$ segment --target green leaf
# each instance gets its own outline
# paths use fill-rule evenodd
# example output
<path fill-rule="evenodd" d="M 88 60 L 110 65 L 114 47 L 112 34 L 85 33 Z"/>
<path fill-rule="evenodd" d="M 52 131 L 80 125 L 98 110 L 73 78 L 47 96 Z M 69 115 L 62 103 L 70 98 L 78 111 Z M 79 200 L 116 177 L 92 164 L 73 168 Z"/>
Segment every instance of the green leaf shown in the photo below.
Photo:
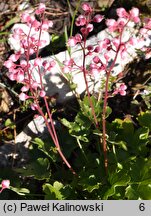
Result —
<path fill-rule="evenodd" d="M 111 186 L 106 192 L 104 195 L 104 198 L 102 199 L 107 199 L 112 196 L 116 193 L 116 187 L 123 186 L 127 186 L 127 185 L 130 181 L 130 176 L 124 171 L 126 170 L 122 170 L 116 173 L 111 174 L 110 179 L 109 177 L 109 181 L 111 185 Z"/>
<path fill-rule="evenodd" d="M 5 127 L 10 127 L 8 128 L 14 129 L 15 125 L 11 120 L 11 119 L 8 118 L 5 122 Z"/>
<path fill-rule="evenodd" d="M 107 105 L 106 113 L 106 117 L 107 119 L 112 112 L 112 109 L 108 106 Z"/>
<path fill-rule="evenodd" d="M 139 196 L 137 189 L 137 185 L 130 185 L 126 188 L 125 192 L 126 190 L 125 195 L 128 199 L 129 200 L 138 200 Z"/>
<path fill-rule="evenodd" d="M 142 183 L 147 180 L 149 185 L 151 181 L 151 158 L 150 158 L 147 160 L 142 158 L 138 158 L 134 164 L 132 165 L 131 166 L 130 172 L 131 178 L 131 182 L 135 184 L 136 182 L 138 183 Z"/>
<path fill-rule="evenodd" d="M 140 129 L 140 133 L 139 138 L 142 140 L 147 139 L 149 135 L 149 128 L 145 127 L 144 127 Z"/>
<path fill-rule="evenodd" d="M 134 127 L 132 121 L 128 119 L 124 119 L 122 126 L 123 126 L 123 132 L 127 139 L 128 140 L 132 140 L 132 139 L 134 132 Z"/>
<path fill-rule="evenodd" d="M 151 112 L 149 111 L 145 111 L 147 112 L 141 112 L 139 116 L 138 117 L 139 124 L 142 126 L 148 127 L 151 132 Z"/>
<path fill-rule="evenodd" d="M 126 142 L 121 140 L 122 141 L 110 141 L 108 138 L 108 142 L 118 146 L 122 148 L 123 150 L 127 151 L 128 150 L 127 145 L 127 143 Z"/>
<path fill-rule="evenodd" d="M 71 136 L 66 128 L 62 128 L 64 129 L 60 128 L 62 129 L 58 130 L 58 136 L 60 144 L 61 147 L 63 151 L 66 158 L 69 158 L 73 152 L 76 147 L 77 149 L 77 143 L 75 138 Z"/>
<path fill-rule="evenodd" d="M 72 127 L 72 123 L 71 123 L 67 120 L 64 118 L 62 119 L 61 120 L 62 124 L 68 128 L 71 129 Z"/>
<path fill-rule="evenodd" d="M 138 192 L 139 196 L 142 200 L 151 200 L 151 178 L 150 180 L 150 184 L 147 185 L 139 184 L 138 188 Z"/>
<path fill-rule="evenodd" d="M 62 200 L 63 198 L 63 196 L 61 192 L 59 191 L 63 188 L 63 184 L 57 181 L 55 181 L 53 185 L 47 183 L 43 185 L 43 190 L 46 195 L 45 196 L 45 200 Z"/>
<path fill-rule="evenodd" d="M 15 192 L 19 195 L 20 195 L 24 196 L 30 193 L 30 191 L 28 189 L 24 188 L 16 188 L 11 186 L 10 189 L 11 190 Z"/>
<path fill-rule="evenodd" d="M 73 90 L 76 90 L 77 86 L 77 84 L 73 83 L 70 84 L 70 88 L 73 92 Z"/>
<path fill-rule="evenodd" d="M 146 185 L 139 183 L 141 184 L 135 185 L 137 184 L 133 185 L 129 185 L 126 189 L 126 191 L 125 196 L 130 200 L 136 200 L 140 199 L 145 200 L 151 200 L 151 184 L 146 184 Z"/>
<path fill-rule="evenodd" d="M 85 96 L 83 100 L 84 101 L 80 101 L 80 105 L 83 116 L 84 115 L 92 122 L 94 122 L 94 117 L 92 111 L 92 107 L 91 109 L 90 102 L 88 96 Z M 103 104 L 102 101 L 98 101 L 94 96 L 91 96 L 90 99 L 92 103 L 95 113 L 95 114 L 99 121 L 100 119 L 101 121 L 102 115 L 102 108 Z"/>
<path fill-rule="evenodd" d="M 39 138 L 35 138 L 33 142 L 32 140 L 32 143 L 37 144 L 39 149 L 42 149 L 44 146 L 44 142 Z"/>
<path fill-rule="evenodd" d="M 64 201 L 65 200 L 72 200 L 77 199 L 77 191 L 76 193 L 74 186 L 73 188 L 71 183 L 70 185 L 67 185 L 60 189 L 61 192 L 63 196 Z"/>
<path fill-rule="evenodd" d="M 53 43 L 59 39 L 59 36 L 54 34 L 53 35 L 52 33 L 51 38 L 52 43 Z"/>
<path fill-rule="evenodd" d="M 32 164 L 33 168 L 33 173 L 35 177 L 35 178 L 41 180 L 46 179 L 50 177 L 49 162 L 50 161 L 46 158 L 38 158 L 36 162 Z"/>
<path fill-rule="evenodd" d="M 2 27 L 1 31 L 4 31 L 5 30 L 15 23 L 19 22 L 20 21 L 20 17 L 18 15 L 12 18 L 7 22 L 6 22 L 5 26 Z"/>
<path fill-rule="evenodd" d="M 17 169 L 17 171 L 25 175 L 26 176 L 33 176 L 37 179 L 40 180 L 49 179 L 50 175 L 50 171 L 49 168 L 50 164 L 48 159 L 46 158 L 38 158 L 38 159 L 30 164 L 29 163 L 26 167 L 26 169 Z"/>
<path fill-rule="evenodd" d="M 32 141 L 30 142 L 37 145 L 39 150 L 45 154 L 45 155 L 53 160 L 54 160 L 55 154 L 56 152 L 57 154 L 57 151 L 53 144 L 51 139 L 50 138 L 49 136 L 49 143 L 46 138 L 45 142 L 40 139 L 41 138 L 36 138 Z M 54 154 L 51 153 L 53 152 Z"/>
<path fill-rule="evenodd" d="M 93 173 L 92 175 L 87 176 L 89 177 L 84 176 L 80 176 L 82 177 L 80 181 L 79 182 L 80 185 L 82 185 L 84 192 L 85 190 L 88 191 L 90 193 L 92 193 L 94 190 L 99 189 L 99 188 L 101 184 L 101 183 L 98 182 L 96 177 Z"/>
<path fill-rule="evenodd" d="M 80 110 L 79 112 L 75 118 L 74 122 L 70 122 L 65 119 L 63 119 L 61 120 L 62 124 L 66 126 L 69 130 L 70 135 L 76 138 L 81 141 L 86 142 L 88 142 L 89 141 L 87 137 L 88 136 L 90 132 L 89 129 L 92 123 L 91 122 L 85 115 L 84 116 Z"/>

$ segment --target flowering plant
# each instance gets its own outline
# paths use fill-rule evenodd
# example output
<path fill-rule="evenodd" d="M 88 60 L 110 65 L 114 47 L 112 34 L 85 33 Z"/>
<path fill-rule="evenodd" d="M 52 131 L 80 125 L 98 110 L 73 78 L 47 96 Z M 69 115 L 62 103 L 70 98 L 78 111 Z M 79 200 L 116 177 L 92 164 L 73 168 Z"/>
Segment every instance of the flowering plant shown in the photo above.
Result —
<path fill-rule="evenodd" d="M 116 82 L 116 77 L 117 73 L 115 71 L 117 60 L 123 62 L 132 55 L 132 48 L 142 50 L 146 59 L 150 58 L 150 50 L 151 18 L 144 19 L 142 23 L 139 14 L 139 10 L 134 7 L 128 13 L 123 7 L 116 10 L 118 19 L 106 19 L 105 21 L 107 28 L 108 36 L 104 38 L 97 38 L 95 45 L 87 44 L 87 40 L 89 33 L 93 31 L 93 23 L 99 23 L 106 18 L 99 14 L 93 16 L 93 8 L 87 3 L 82 4 L 83 13 L 76 18 L 75 24 L 79 29 L 80 33 L 70 37 L 66 43 L 67 48 L 71 48 L 69 58 L 61 62 L 60 66 L 62 74 L 69 79 L 69 85 L 75 71 L 83 74 L 86 92 L 83 100 L 78 97 L 79 105 L 79 110 L 73 122 L 71 122 L 66 119 L 61 120 L 61 129 L 56 128 L 53 119 L 53 111 L 49 105 L 43 77 L 49 72 L 55 73 L 59 62 L 52 59 L 49 61 L 44 60 L 39 54 L 39 49 L 49 42 L 43 39 L 43 33 L 47 31 L 54 23 L 44 18 L 45 10 L 45 5 L 41 3 L 34 13 L 40 18 L 36 19 L 34 15 L 30 15 L 26 13 L 22 15 L 21 19 L 27 28 L 27 32 L 20 28 L 14 29 L 13 38 L 19 39 L 19 50 L 12 54 L 4 64 L 8 69 L 8 75 L 10 79 L 22 84 L 21 92 L 18 97 L 22 101 L 30 100 L 31 109 L 36 110 L 43 118 L 50 134 L 51 138 L 45 142 L 37 138 L 33 141 L 37 146 L 37 151 L 45 155 L 40 157 L 32 164 L 35 177 L 39 180 L 46 180 L 42 187 L 45 194 L 45 198 L 54 199 L 78 198 L 95 199 L 107 199 L 110 197 L 116 199 L 121 198 L 123 193 L 125 199 L 140 198 L 146 198 L 142 191 L 143 185 L 140 186 L 141 190 L 137 189 L 138 195 L 133 193 L 133 184 L 135 188 L 136 181 L 134 175 L 135 165 L 138 170 L 141 163 L 144 171 L 150 162 L 142 159 L 145 151 L 148 152 L 147 146 L 150 129 L 150 124 L 143 123 L 147 115 L 150 119 L 150 113 L 141 113 L 138 119 L 140 125 L 139 129 L 134 127 L 133 123 L 127 118 L 123 120 L 116 119 L 111 123 L 107 122 L 107 117 L 111 114 L 111 110 L 108 106 L 108 102 L 109 98 L 116 95 L 125 96 L 127 93 L 127 85 L 123 82 Z M 61 170 L 60 161 L 56 155 L 56 151 L 60 155 L 64 163 L 74 175 L 76 182 L 72 181 L 71 185 L 63 185 L 59 180 L 52 183 L 50 179 L 50 174 L 48 171 L 52 165 L 52 170 L 56 170 L 56 176 L 65 174 L 64 180 L 70 179 L 71 173 L 69 174 L 64 167 Z M 82 51 L 82 64 L 77 63 L 74 58 L 72 50 L 77 45 Z M 98 97 L 94 96 L 89 85 L 89 80 L 99 80 Z M 148 186 L 148 171 L 145 177 L 140 173 L 142 183 L 147 177 L 147 188 Z M 35 53 L 35 58 L 32 65 L 29 57 Z M 40 100 L 44 100 L 45 112 L 40 105 Z M 79 187 L 83 194 L 78 195 Z M 51 140 L 55 144 L 55 148 L 51 144 Z M 71 166 L 67 159 L 73 162 Z M 135 152 L 136 158 L 131 157 Z M 86 59 L 90 59 L 90 63 L 88 64 Z M 113 88 L 113 81 L 117 83 Z M 76 87 L 72 89 L 76 92 Z M 136 138 L 137 143 L 133 143 Z M 130 146 L 132 142 L 135 146 Z M 20 171 L 25 174 L 25 170 Z M 130 165 L 129 169 L 126 163 Z M 125 36 L 126 32 L 130 33 Z M 134 57 L 137 57 L 135 52 Z M 29 172 L 31 168 L 29 165 Z M 41 175 L 39 174 L 40 169 Z M 59 135 L 60 131 L 61 137 Z"/>

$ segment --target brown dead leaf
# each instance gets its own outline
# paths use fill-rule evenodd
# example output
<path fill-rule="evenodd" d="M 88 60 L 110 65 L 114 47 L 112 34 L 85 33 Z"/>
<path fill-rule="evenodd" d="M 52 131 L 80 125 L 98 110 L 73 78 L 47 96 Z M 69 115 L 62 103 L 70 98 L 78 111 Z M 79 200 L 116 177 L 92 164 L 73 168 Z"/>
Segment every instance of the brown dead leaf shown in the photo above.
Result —
<path fill-rule="evenodd" d="M 8 93 L 4 88 L 0 88 L 0 112 L 5 112 L 5 113 L 9 112 L 9 109 L 11 101 L 10 97 Z"/>

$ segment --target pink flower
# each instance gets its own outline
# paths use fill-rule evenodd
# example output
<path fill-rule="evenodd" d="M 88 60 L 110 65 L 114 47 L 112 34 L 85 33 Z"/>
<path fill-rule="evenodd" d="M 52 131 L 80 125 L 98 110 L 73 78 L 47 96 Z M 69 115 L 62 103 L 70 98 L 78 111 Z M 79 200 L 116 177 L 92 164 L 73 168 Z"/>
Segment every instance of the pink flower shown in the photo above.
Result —
<path fill-rule="evenodd" d="M 111 54 L 109 50 L 108 52 L 104 54 L 104 57 L 107 63 L 109 60 L 110 58 L 111 60 Z"/>
<path fill-rule="evenodd" d="M 22 82 L 23 82 L 25 77 L 24 76 L 24 71 L 23 70 L 19 68 L 20 69 L 17 69 L 16 77 L 16 81 L 21 83 Z"/>
<path fill-rule="evenodd" d="M 118 8 L 116 11 L 118 16 L 121 18 L 128 18 L 129 16 L 129 15 L 124 8 Z"/>
<path fill-rule="evenodd" d="M 91 13 L 93 11 L 91 6 L 87 3 L 83 3 L 82 6 L 83 11 L 85 11 L 87 13 Z"/>
<path fill-rule="evenodd" d="M 122 31 L 125 26 L 127 22 L 128 21 L 124 18 L 119 18 L 117 21 L 117 27 L 120 32 Z"/>
<path fill-rule="evenodd" d="M 21 54 L 19 51 L 18 53 L 12 54 L 9 58 L 9 60 L 13 61 L 14 62 L 15 62 L 20 58 Z"/>
<path fill-rule="evenodd" d="M 44 3 L 40 3 L 38 8 L 35 12 L 35 14 L 39 15 L 40 14 L 44 13 L 46 8 L 46 7 Z"/>
<path fill-rule="evenodd" d="M 46 60 L 42 62 L 42 66 L 43 66 L 46 71 L 49 66 L 49 62 Z"/>
<path fill-rule="evenodd" d="M 41 23 L 35 19 L 32 23 L 32 27 L 36 28 L 34 29 L 39 29 L 39 28 L 41 25 Z"/>
<path fill-rule="evenodd" d="M 131 18 L 134 17 L 138 17 L 139 15 L 139 9 L 134 7 L 129 11 Z"/>
<path fill-rule="evenodd" d="M 100 58 L 97 56 L 96 55 L 93 59 L 93 62 L 96 64 L 100 63 Z"/>
<path fill-rule="evenodd" d="M 93 31 L 93 24 L 88 24 L 86 27 L 87 31 L 89 32 Z"/>
<path fill-rule="evenodd" d="M 22 101 L 24 101 L 28 99 L 30 97 L 28 95 L 22 92 L 22 93 L 19 94 L 19 99 Z"/>
<path fill-rule="evenodd" d="M 100 73 L 100 72 L 99 68 L 94 68 L 92 70 L 91 68 L 91 73 L 95 79 L 96 78 L 97 78 Z"/>
<path fill-rule="evenodd" d="M 31 103 L 31 109 L 33 110 L 37 110 L 38 107 L 37 104 L 33 103 L 32 105 Z M 38 116 L 37 115 L 37 117 L 38 117 Z"/>
<path fill-rule="evenodd" d="M 10 60 L 8 60 L 4 62 L 4 66 L 8 68 L 8 69 L 11 68 L 15 68 L 16 66 L 13 62 L 13 61 L 9 59 Z"/>
<path fill-rule="evenodd" d="M 93 24 L 91 24 L 89 23 L 86 27 L 82 27 L 80 30 L 83 36 L 86 37 L 92 30 L 93 32 Z"/>
<path fill-rule="evenodd" d="M 116 47 L 116 50 L 119 48 L 120 42 L 119 38 L 113 38 L 112 40 L 112 44 L 115 46 L 114 50 Z"/>
<path fill-rule="evenodd" d="M 77 43 L 77 39 L 76 41 L 75 36 L 74 38 L 73 36 L 69 38 L 67 44 L 67 46 L 72 47 L 76 45 Z"/>
<path fill-rule="evenodd" d="M 56 61 L 55 60 L 51 60 L 50 62 L 50 66 L 53 67 L 55 67 L 56 63 Z"/>
<path fill-rule="evenodd" d="M 73 66 L 74 62 L 74 61 L 71 57 L 71 59 L 63 61 L 63 64 L 66 66 Z"/>
<path fill-rule="evenodd" d="M 106 22 L 106 24 L 110 32 L 111 31 L 112 32 L 118 29 L 118 25 L 116 21 L 113 19 L 107 19 Z"/>
<path fill-rule="evenodd" d="M 16 28 L 13 30 L 14 34 L 15 35 L 13 35 L 15 39 L 15 36 L 19 36 L 20 38 L 21 35 L 25 35 L 24 31 L 20 28 Z"/>
<path fill-rule="evenodd" d="M 20 62 L 20 66 L 23 68 L 25 68 L 27 65 L 27 61 L 25 60 L 21 60 Z"/>
<path fill-rule="evenodd" d="M 28 23 L 32 20 L 31 19 L 30 15 L 26 12 L 24 12 L 21 16 L 21 21 L 23 22 Z"/>
<path fill-rule="evenodd" d="M 92 45 L 88 45 L 87 48 L 88 51 L 91 52 L 94 50 L 94 46 Z"/>
<path fill-rule="evenodd" d="M 45 97 L 46 93 L 44 90 L 41 90 L 39 94 L 41 98 L 42 97 Z"/>
<path fill-rule="evenodd" d="M 147 48 L 145 51 L 145 59 L 147 59 L 151 58 L 151 48 Z"/>
<path fill-rule="evenodd" d="M 98 45 L 99 43 L 100 51 L 102 51 L 102 49 L 106 49 L 110 46 L 111 42 L 110 39 L 105 38 L 104 40 L 100 41 L 99 41 Z"/>
<path fill-rule="evenodd" d="M 98 78 L 98 77 L 100 74 L 104 69 L 102 65 L 95 64 L 91 63 L 90 66 L 90 73 L 94 78 Z"/>
<path fill-rule="evenodd" d="M 0 193 L 5 189 L 9 188 L 10 184 L 10 180 L 4 180 L 1 182 L 2 190 L 1 188 Z"/>
<path fill-rule="evenodd" d="M 121 96 L 125 96 L 126 95 L 126 91 L 124 91 L 128 88 L 127 87 L 124 83 L 119 84 L 121 83 L 117 83 L 116 86 L 118 87 L 114 90 L 113 94 L 118 94 L 118 92 Z"/>
<path fill-rule="evenodd" d="M 24 85 L 21 89 L 22 92 L 27 92 L 29 90 L 29 86 L 27 84 L 25 87 Z"/>
<path fill-rule="evenodd" d="M 149 17 L 145 18 L 144 17 L 144 21 L 143 19 L 145 26 L 144 24 L 144 28 L 149 29 L 151 29 L 151 18 L 147 18 Z"/>
<path fill-rule="evenodd" d="M 34 62 L 34 66 L 42 66 L 42 61 L 41 57 L 39 57 L 35 59 Z"/>
<path fill-rule="evenodd" d="M 32 87 L 34 90 L 38 90 L 37 89 L 39 86 L 39 84 L 35 81 L 33 81 L 32 83 Z"/>
<path fill-rule="evenodd" d="M 48 27 L 52 27 L 53 26 L 53 22 L 49 20 L 44 20 L 42 24 L 42 30 L 46 31 L 50 28 Z"/>
<path fill-rule="evenodd" d="M 15 81 L 16 79 L 16 74 L 14 73 L 9 73 L 9 75 L 8 76 L 11 81 Z"/>
<path fill-rule="evenodd" d="M 75 35 L 75 40 L 78 42 L 76 43 L 80 43 L 82 40 L 82 35 L 78 33 L 78 34 Z"/>
<path fill-rule="evenodd" d="M 133 22 L 138 23 L 140 21 L 139 14 L 139 9 L 134 7 L 129 11 L 130 17 L 130 18 Z"/>
<path fill-rule="evenodd" d="M 85 16 L 83 15 L 79 15 L 76 20 L 75 24 L 77 25 L 75 26 L 82 26 L 86 25 L 86 23 L 87 21 Z"/>
<path fill-rule="evenodd" d="M 62 69 L 63 73 L 67 73 L 71 72 L 71 68 L 68 66 L 64 66 Z"/>
<path fill-rule="evenodd" d="M 128 42 L 130 45 L 136 45 L 138 43 L 138 39 L 134 37 L 131 37 Z"/>
<path fill-rule="evenodd" d="M 100 23 L 104 18 L 104 16 L 98 14 L 94 16 L 93 21 L 93 22 Z"/>
<path fill-rule="evenodd" d="M 101 53 L 102 51 L 102 47 L 100 46 L 96 46 L 94 50 L 95 53 Z"/>

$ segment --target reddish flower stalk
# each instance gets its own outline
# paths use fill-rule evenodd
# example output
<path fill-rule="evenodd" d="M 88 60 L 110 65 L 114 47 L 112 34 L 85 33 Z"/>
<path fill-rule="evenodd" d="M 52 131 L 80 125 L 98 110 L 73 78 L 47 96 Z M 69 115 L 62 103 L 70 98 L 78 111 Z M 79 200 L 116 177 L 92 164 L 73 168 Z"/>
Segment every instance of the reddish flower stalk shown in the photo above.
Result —
<path fill-rule="evenodd" d="M 94 106 L 91 99 L 89 88 L 86 74 L 86 64 L 85 66 L 86 54 L 85 52 L 86 48 L 86 38 L 84 38 L 84 46 L 82 47 L 83 53 L 83 72 L 82 70 L 83 74 L 86 87 L 86 91 L 88 96 L 89 103 L 92 111 L 92 115 L 93 115 L 96 128 L 99 129 L 99 126 L 97 118 L 95 113 Z"/>
<path fill-rule="evenodd" d="M 9 59 L 4 65 L 9 69 L 9 74 L 13 79 L 25 85 L 21 88 L 22 92 L 19 96 L 20 100 L 24 101 L 31 98 L 34 103 L 31 105 L 32 109 L 36 110 L 43 118 L 48 129 L 48 131 L 56 147 L 57 151 L 65 164 L 70 169 L 73 174 L 76 174 L 64 155 L 61 149 L 56 131 L 53 121 L 52 116 L 51 110 L 48 104 L 45 90 L 43 82 L 43 75 L 48 69 L 48 71 L 52 69 L 55 63 L 53 62 L 48 63 L 43 61 L 39 56 L 39 48 L 47 42 L 43 40 L 42 35 L 43 31 L 46 32 L 51 25 L 52 27 L 52 22 L 44 19 L 45 5 L 41 3 L 35 13 L 41 17 L 41 22 L 37 21 L 35 17 L 25 13 L 22 16 L 22 21 L 26 23 L 26 27 L 29 28 L 29 32 L 25 33 L 23 29 L 16 29 L 16 33 L 17 31 L 21 40 L 20 44 L 21 46 L 21 52 L 13 55 Z M 45 115 L 39 104 L 39 97 L 41 97 L 44 101 L 48 118 Z M 30 61 L 30 55 L 34 53 L 37 54 L 32 67 Z M 19 66 L 15 62 L 20 58 L 21 54 L 23 55 L 25 60 L 21 61 Z M 33 73 L 33 68 L 37 68 L 37 72 L 36 76 L 37 78 L 35 80 L 35 76 Z M 42 72 L 41 67 L 43 67 L 44 72 Z M 23 92 L 28 92 L 29 90 L 29 95 Z M 14 34 L 14 39 L 16 36 Z"/>
<path fill-rule="evenodd" d="M 107 151 L 106 128 L 106 116 L 109 86 L 109 82 L 110 76 L 115 65 L 119 53 L 122 60 L 127 53 L 127 47 L 133 45 L 137 40 L 141 42 L 144 40 L 140 38 L 136 39 L 132 37 L 128 39 L 122 41 L 122 37 L 125 27 L 130 27 L 135 25 L 140 22 L 139 14 L 139 10 L 137 8 L 133 8 L 128 12 L 123 8 L 118 8 L 116 12 L 119 18 L 117 20 L 111 19 L 106 19 L 106 23 L 109 32 L 116 32 L 115 36 L 112 38 L 106 38 L 102 40 L 98 41 L 98 45 L 94 48 L 91 44 L 86 48 L 86 40 L 88 35 L 93 29 L 93 24 L 91 24 L 91 21 L 96 22 L 101 22 L 104 17 L 100 15 L 96 15 L 92 20 L 92 9 L 90 5 L 86 3 L 83 3 L 82 7 L 84 14 L 79 16 L 76 20 L 76 25 L 81 27 L 80 29 L 82 36 L 77 38 L 77 36 L 71 37 L 68 41 L 67 46 L 74 46 L 78 43 L 80 43 L 83 53 L 83 64 L 81 68 L 79 67 L 83 73 L 89 102 L 95 122 L 96 128 L 100 129 L 91 98 L 87 79 L 87 75 L 90 74 L 94 77 L 101 73 L 107 74 L 106 75 L 105 88 L 105 92 L 103 108 L 102 119 L 102 126 L 103 130 L 102 135 L 102 144 L 104 156 L 104 164 L 106 172 L 107 173 L 108 162 L 107 157 Z M 123 96 L 126 94 L 126 86 L 123 82 L 115 89 L 114 94 L 119 94 Z M 90 64 L 90 69 L 88 73 L 87 69 L 85 64 L 87 55 L 93 55 L 96 54 L 93 58 Z M 145 26 L 150 27 L 150 20 L 149 19 L 145 22 Z M 146 32 L 146 28 L 141 30 Z M 100 55 L 102 55 L 103 59 L 100 59 Z M 86 54 L 86 50 L 89 52 Z M 70 68 L 69 72 L 71 70 L 71 66 Z M 83 39 L 83 44 L 82 41 L 82 37 Z M 66 70 L 67 72 L 67 67 Z"/>
<path fill-rule="evenodd" d="M 100 15 L 96 15 L 92 20 L 91 18 L 93 10 L 89 4 L 87 3 L 83 3 L 82 6 L 84 13 L 83 15 L 79 15 L 77 18 L 75 23 L 76 25 L 81 27 L 80 30 L 82 35 L 82 36 L 78 34 L 73 37 L 70 37 L 67 43 L 68 46 L 75 46 L 79 42 L 83 52 L 83 61 L 82 70 L 83 74 L 87 93 L 89 102 L 94 120 L 96 128 L 99 129 L 99 125 L 95 111 L 93 103 L 91 99 L 90 92 L 87 79 L 87 75 L 86 64 L 85 65 L 86 59 L 86 40 L 88 35 L 93 29 L 93 24 L 89 23 L 92 21 L 98 23 L 102 21 L 104 17 Z M 83 36 L 83 45 L 82 42 L 82 37 Z M 80 69 L 81 71 L 81 68 Z"/>
<path fill-rule="evenodd" d="M 103 129 L 102 136 L 103 144 L 104 160 L 104 164 L 106 173 L 107 175 L 108 169 L 108 163 L 107 152 L 107 148 L 106 131 L 106 113 L 107 109 L 108 93 L 109 80 L 111 73 L 111 72 L 115 65 L 118 55 L 119 54 L 122 43 L 122 37 L 124 29 L 127 25 L 129 21 L 129 18 L 125 25 L 123 25 L 122 29 L 119 30 L 119 45 L 118 45 L 114 59 L 111 65 L 106 74 L 105 90 L 104 101 L 103 107 L 102 120 L 102 131 Z M 118 29 L 118 26 L 117 27 Z"/>

